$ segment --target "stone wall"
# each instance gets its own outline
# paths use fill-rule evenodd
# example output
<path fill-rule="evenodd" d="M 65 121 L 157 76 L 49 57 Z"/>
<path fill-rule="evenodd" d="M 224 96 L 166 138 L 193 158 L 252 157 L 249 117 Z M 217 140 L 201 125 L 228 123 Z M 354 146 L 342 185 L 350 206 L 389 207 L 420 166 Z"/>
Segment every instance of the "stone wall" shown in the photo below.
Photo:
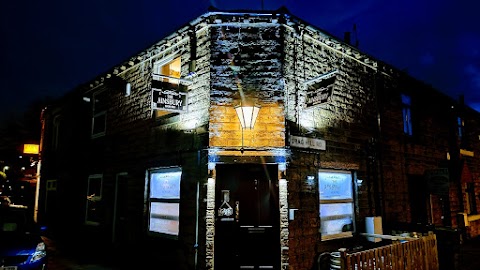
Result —
<path fill-rule="evenodd" d="M 280 37 L 281 29 L 278 25 L 272 24 L 253 23 L 239 18 L 219 15 L 214 18 L 220 22 L 211 25 L 211 76 L 212 80 L 211 91 L 210 121 L 209 130 L 211 147 L 244 148 L 265 147 L 283 147 L 285 143 L 285 130 L 283 108 L 283 88 L 281 68 L 281 59 L 282 49 Z M 241 103 L 259 104 L 261 108 L 254 128 L 242 130 L 239 120 L 233 108 Z"/>
<path fill-rule="evenodd" d="M 326 151 L 293 149 L 289 158 L 287 173 L 289 196 L 289 207 L 296 209 L 295 220 L 290 221 L 289 254 L 290 269 L 312 269 L 316 263 L 316 259 L 319 253 L 341 247 L 338 240 L 321 241 L 320 229 L 318 186 L 318 170 L 327 168 L 347 170 L 366 171 L 366 157 L 364 151 L 365 146 L 375 133 L 375 108 L 374 75 L 374 71 L 341 51 L 332 48 L 324 43 L 326 37 L 307 28 L 302 24 L 292 25 L 284 27 L 284 46 L 285 108 L 289 134 L 310 137 L 316 137 L 326 141 Z M 332 95 L 330 101 L 313 107 L 306 107 L 308 90 L 305 82 L 336 71 Z M 315 182 L 308 181 L 306 176 L 315 176 Z M 367 205 L 359 205 L 362 210 Z"/>
<path fill-rule="evenodd" d="M 422 180 L 426 170 L 446 167 L 450 169 L 450 189 L 447 196 L 431 195 L 424 191 L 429 222 L 442 226 L 447 219 L 455 228 L 457 212 L 466 211 L 466 182 L 476 182 L 475 193 L 480 192 L 480 159 L 459 154 L 459 149 L 480 149 L 480 141 L 477 133 L 480 123 L 478 113 L 466 109 L 430 87 L 396 70 L 288 15 L 262 16 L 215 13 L 198 19 L 161 41 L 69 94 L 48 112 L 48 117 L 42 179 L 58 179 L 59 202 L 55 213 L 65 214 L 64 227 L 79 228 L 83 223 L 86 183 L 89 174 L 102 173 L 104 177 L 104 196 L 107 209 L 112 209 L 116 173 L 128 172 L 129 241 L 145 241 L 145 173 L 149 168 L 179 166 L 183 168 L 179 254 L 186 257 L 185 265 L 193 270 L 196 251 L 193 245 L 198 244 L 198 270 L 213 267 L 212 224 L 215 220 L 212 201 L 202 201 L 213 196 L 214 186 L 207 186 L 207 148 L 224 148 L 230 153 L 240 154 L 239 148 L 263 149 L 287 148 L 286 186 L 280 190 L 281 217 L 282 269 L 305 270 L 314 268 L 319 253 L 354 245 L 354 238 L 321 241 L 317 174 L 319 169 L 337 169 L 353 171 L 363 182 L 357 193 L 357 232 L 363 232 L 364 217 L 373 215 L 382 216 L 384 224 L 413 223 L 412 214 L 412 179 Z M 152 70 L 154 61 L 180 54 L 182 61 L 182 76 L 186 81 L 188 111 L 159 121 L 152 116 L 151 93 Z M 104 137 L 91 139 L 91 104 L 81 100 L 98 91 L 108 91 L 107 129 Z M 307 107 L 309 81 L 316 80 L 331 72 L 335 78 L 330 99 L 324 104 Z M 262 106 L 254 130 L 242 130 L 234 109 L 241 102 L 253 102 Z M 288 140 L 290 134 L 326 140 L 326 150 L 290 148 Z M 412 96 L 413 137 L 404 135 L 401 97 L 402 93 Z M 110 241 L 111 213 L 106 212 L 104 224 L 97 230 L 105 242 Z M 457 115 L 465 117 L 465 145 L 458 142 L 456 120 Z M 198 243 L 195 238 L 197 183 L 200 188 Z M 58 148 L 53 147 L 54 123 L 57 119 L 61 124 Z M 480 234 L 475 228 L 477 221 L 473 220 L 467 231 L 472 236 Z M 451 215 L 441 218 L 445 200 Z M 288 209 L 297 209 L 293 220 L 287 220 Z M 125 83 L 131 83 L 131 95 L 125 96 Z M 315 176 L 315 181 L 308 180 L 307 176 Z M 469 174 L 464 170 L 463 164 L 469 168 Z M 476 198 L 479 212 L 480 201 Z M 71 164 L 81 164 L 72 168 Z"/>

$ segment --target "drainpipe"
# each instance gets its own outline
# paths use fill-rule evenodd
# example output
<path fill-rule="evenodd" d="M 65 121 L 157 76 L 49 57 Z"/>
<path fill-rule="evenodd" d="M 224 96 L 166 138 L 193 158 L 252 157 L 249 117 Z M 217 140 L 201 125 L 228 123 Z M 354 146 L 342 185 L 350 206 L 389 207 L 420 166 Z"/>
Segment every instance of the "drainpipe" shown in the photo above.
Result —
<path fill-rule="evenodd" d="M 39 206 L 40 188 L 40 183 L 41 179 L 40 175 L 41 169 L 41 164 L 42 154 L 43 144 L 45 129 L 45 115 L 46 106 L 43 110 L 42 108 L 40 119 L 41 123 L 41 129 L 39 146 L 38 161 L 37 165 L 36 186 L 35 196 L 34 209 L 34 218 L 35 222 L 38 222 L 38 210 Z"/>
<path fill-rule="evenodd" d="M 379 108 L 380 108 L 378 98 L 379 93 L 378 84 L 378 77 L 379 71 L 378 73 L 378 69 L 374 75 L 374 84 L 376 104 L 377 120 L 377 144 L 378 142 L 377 149 L 378 153 L 379 183 L 382 196 L 380 211 L 380 215 L 385 218 L 385 210 L 386 208 L 384 196 L 385 196 L 384 173 L 383 170 L 383 143 L 382 136 L 381 119 L 382 115 Z"/>
<path fill-rule="evenodd" d="M 377 84 L 378 77 L 377 79 L 378 72 L 373 73 L 373 81 L 375 109 L 376 118 L 377 122 L 376 129 L 374 132 L 374 136 L 371 141 L 372 153 L 372 165 L 374 197 L 375 215 L 384 217 L 384 209 L 385 203 L 383 199 L 384 194 L 383 179 L 383 165 L 382 161 L 381 148 L 381 116 L 378 96 L 379 96 Z"/>
<path fill-rule="evenodd" d="M 463 213 L 465 209 L 464 205 L 463 196 L 462 185 L 462 181 L 461 177 L 463 168 L 461 165 L 462 165 L 460 153 L 461 145 L 458 145 L 458 141 L 455 145 L 457 146 L 455 157 L 456 157 L 456 160 L 454 160 L 455 171 L 455 176 L 458 177 L 458 194 L 459 208 L 459 212 Z M 464 96 L 460 94 L 459 101 L 459 116 L 464 120 Z M 466 134 L 461 135 L 466 137 Z"/>
<path fill-rule="evenodd" d="M 194 248 L 195 252 L 194 263 L 194 269 L 197 269 L 198 263 L 198 246 L 199 218 L 199 200 L 200 182 L 198 178 L 197 177 L 196 192 L 196 204 L 195 225 L 195 241 Z M 197 150 L 197 168 L 201 167 L 200 166 L 201 154 L 201 150 Z"/>

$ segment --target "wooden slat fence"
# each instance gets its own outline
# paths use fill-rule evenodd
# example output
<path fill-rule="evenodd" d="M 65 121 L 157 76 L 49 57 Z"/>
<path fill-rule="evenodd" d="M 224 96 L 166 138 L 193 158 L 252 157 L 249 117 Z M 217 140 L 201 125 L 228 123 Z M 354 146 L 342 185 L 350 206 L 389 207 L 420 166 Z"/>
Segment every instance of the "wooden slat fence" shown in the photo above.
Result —
<path fill-rule="evenodd" d="M 392 270 L 439 270 L 436 234 L 431 234 L 412 240 L 403 243 L 397 242 L 384 246 L 359 252 L 351 253 L 342 252 L 342 269 L 349 270 L 381 270 L 385 269 Z"/>

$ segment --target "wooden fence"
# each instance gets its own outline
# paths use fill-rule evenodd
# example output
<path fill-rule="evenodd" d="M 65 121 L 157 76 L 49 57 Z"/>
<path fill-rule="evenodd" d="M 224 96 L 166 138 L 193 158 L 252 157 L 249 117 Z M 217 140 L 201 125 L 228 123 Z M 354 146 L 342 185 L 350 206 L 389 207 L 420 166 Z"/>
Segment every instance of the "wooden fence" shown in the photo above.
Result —
<path fill-rule="evenodd" d="M 381 270 L 385 269 L 392 270 L 439 270 L 436 235 L 432 233 L 405 242 L 395 241 L 394 243 L 376 248 L 353 253 L 341 252 L 342 261 L 342 269 L 349 270 Z"/>

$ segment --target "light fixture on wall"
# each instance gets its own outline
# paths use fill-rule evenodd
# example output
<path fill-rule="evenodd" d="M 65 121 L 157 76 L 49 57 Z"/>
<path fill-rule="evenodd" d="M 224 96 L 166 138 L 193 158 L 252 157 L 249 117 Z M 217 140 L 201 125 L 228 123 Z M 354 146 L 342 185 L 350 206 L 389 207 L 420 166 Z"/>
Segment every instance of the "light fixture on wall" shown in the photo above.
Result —
<path fill-rule="evenodd" d="M 244 147 L 243 149 L 244 141 L 243 130 L 246 129 L 253 129 L 261 106 L 257 105 L 258 104 L 251 105 L 247 103 L 240 103 L 239 105 L 235 106 L 235 110 L 240 121 L 242 128 L 242 146 L 240 150 L 243 155 Z"/>
<path fill-rule="evenodd" d="M 242 104 L 235 106 L 235 108 L 236 112 L 241 124 L 243 130 L 244 129 L 253 129 L 260 109 L 261 107 L 258 105 L 248 105 L 240 103 Z"/>

